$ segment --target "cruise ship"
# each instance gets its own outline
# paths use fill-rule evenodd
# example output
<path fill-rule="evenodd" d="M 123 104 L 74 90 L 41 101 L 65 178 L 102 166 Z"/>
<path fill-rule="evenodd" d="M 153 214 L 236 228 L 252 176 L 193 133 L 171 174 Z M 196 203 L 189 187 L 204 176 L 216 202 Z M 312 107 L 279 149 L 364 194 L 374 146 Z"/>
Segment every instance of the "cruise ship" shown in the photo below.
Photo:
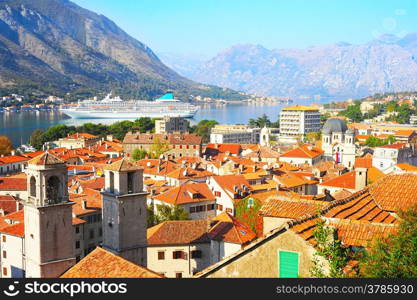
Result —
<path fill-rule="evenodd" d="M 70 108 L 65 108 L 61 109 L 62 112 L 71 117 L 77 119 L 90 119 L 94 118 L 101 119 L 111 118 L 116 119 L 136 119 L 142 117 L 160 118 L 165 116 L 172 117 L 177 117 L 192 118 L 198 110 L 197 106 L 174 99 L 174 95 L 172 93 L 168 93 L 163 96 L 162 97 L 152 101 L 144 100 L 122 100 L 119 96 L 113 97 L 110 92 L 103 100 L 87 100 L 79 101 L 77 106 Z"/>

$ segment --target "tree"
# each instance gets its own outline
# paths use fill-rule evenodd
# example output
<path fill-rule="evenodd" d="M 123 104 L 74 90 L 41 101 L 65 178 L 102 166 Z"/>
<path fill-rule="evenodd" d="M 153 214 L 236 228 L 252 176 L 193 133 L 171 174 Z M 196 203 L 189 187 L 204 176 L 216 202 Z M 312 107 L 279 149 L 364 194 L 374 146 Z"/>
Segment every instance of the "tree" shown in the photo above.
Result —
<path fill-rule="evenodd" d="M 263 116 L 256 118 L 258 119 L 249 119 L 249 125 L 252 126 L 262 128 L 266 126 L 269 127 L 271 127 L 271 122 L 266 114 L 261 115 Z"/>
<path fill-rule="evenodd" d="M 160 222 L 157 215 L 155 214 L 154 209 L 154 205 L 152 204 L 148 206 L 147 207 L 147 226 L 148 228 L 156 225 L 160 223 Z"/>
<path fill-rule="evenodd" d="M 363 120 L 363 115 L 360 109 L 360 101 L 358 104 L 356 101 L 354 105 L 352 105 L 348 106 L 347 109 L 339 113 L 339 115 L 344 116 L 350 119 L 355 122 L 359 122 Z"/>
<path fill-rule="evenodd" d="M 13 145 L 11 141 L 8 137 L 4 136 L 0 136 L 0 155 L 6 155 L 10 154 L 13 149 Z"/>
<path fill-rule="evenodd" d="M 218 122 L 213 120 L 202 120 L 195 126 L 191 127 L 191 131 L 190 132 L 202 137 L 202 142 L 205 143 L 209 142 L 210 138 L 211 129 L 216 125 L 218 124 Z"/>
<path fill-rule="evenodd" d="M 145 158 L 149 155 L 148 154 L 145 150 L 141 149 L 134 149 L 134 151 L 132 153 L 132 158 L 137 161 Z"/>
<path fill-rule="evenodd" d="M 340 240 L 337 239 L 337 233 L 333 228 L 325 226 L 325 222 L 319 214 L 319 221 L 317 222 L 317 226 L 313 233 L 315 239 L 317 243 L 316 248 L 316 252 L 313 259 L 313 266 L 310 270 L 311 276 L 321 278 L 340 278 L 345 276 L 343 268 L 347 265 L 349 256 L 349 250 L 343 247 Z M 322 261 L 326 261 L 329 268 L 328 272 L 324 270 L 324 265 Z"/>
<path fill-rule="evenodd" d="M 164 153 L 170 150 L 169 144 L 165 141 L 162 141 L 158 138 L 156 138 L 153 144 L 150 149 L 150 153 L 153 158 L 158 158 Z"/>
<path fill-rule="evenodd" d="M 158 222 L 161 222 L 175 220 L 189 220 L 189 216 L 188 212 L 184 210 L 184 209 L 177 205 L 171 206 L 162 204 L 158 204 L 157 207 L 157 214 Z"/>
<path fill-rule="evenodd" d="M 43 145 L 46 141 L 45 140 L 44 134 L 42 130 L 36 129 L 32 134 L 29 141 L 30 145 L 37 149 L 37 150 L 41 150 Z"/>
<path fill-rule="evenodd" d="M 360 261 L 360 269 L 361 273 L 364 277 L 379 278 L 417 278 L 417 206 L 413 206 L 407 210 L 399 213 L 400 218 L 400 222 L 398 226 L 398 232 L 384 239 L 377 239 Z"/>
<path fill-rule="evenodd" d="M 320 140 L 321 138 L 321 132 L 309 132 L 306 134 L 306 138 L 309 143 L 313 143 Z"/>

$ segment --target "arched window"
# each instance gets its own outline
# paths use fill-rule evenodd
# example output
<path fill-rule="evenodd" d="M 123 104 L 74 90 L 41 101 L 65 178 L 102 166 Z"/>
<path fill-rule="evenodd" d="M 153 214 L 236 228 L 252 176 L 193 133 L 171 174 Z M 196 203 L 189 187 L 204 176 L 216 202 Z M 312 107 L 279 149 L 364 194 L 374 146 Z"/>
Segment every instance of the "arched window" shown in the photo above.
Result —
<path fill-rule="evenodd" d="M 35 197 L 36 197 L 36 180 L 34 176 L 33 175 L 30 179 L 30 196 Z"/>
<path fill-rule="evenodd" d="M 47 181 L 46 195 L 48 200 L 50 201 L 50 204 L 56 204 L 60 202 L 61 188 L 61 184 L 59 178 L 56 176 L 51 176 Z"/>
<path fill-rule="evenodd" d="M 110 193 L 114 193 L 114 173 L 112 172 L 110 172 Z"/>

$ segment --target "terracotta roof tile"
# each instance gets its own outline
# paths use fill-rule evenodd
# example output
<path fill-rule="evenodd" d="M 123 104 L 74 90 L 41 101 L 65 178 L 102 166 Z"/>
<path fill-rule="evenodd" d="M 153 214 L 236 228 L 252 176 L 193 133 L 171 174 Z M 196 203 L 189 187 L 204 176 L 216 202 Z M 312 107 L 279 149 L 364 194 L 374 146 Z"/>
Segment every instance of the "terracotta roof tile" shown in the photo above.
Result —
<path fill-rule="evenodd" d="M 369 191 L 375 201 L 382 209 L 395 212 L 406 209 L 413 205 L 417 205 L 417 173 L 405 173 L 401 174 L 390 174 L 381 178 L 381 179 L 374 183 L 369 187 Z"/>
<path fill-rule="evenodd" d="M 212 222 L 216 222 L 209 230 L 208 234 L 211 239 L 216 240 L 220 240 L 225 242 L 237 244 L 244 245 L 248 244 L 256 238 L 256 234 L 250 229 L 248 225 L 236 219 L 226 212 L 223 212 L 218 216 L 212 219 Z"/>
<path fill-rule="evenodd" d="M 6 226 L 0 229 L 0 232 L 6 234 L 12 235 L 20 237 L 24 237 L 24 224 L 23 222 L 21 223 L 14 224 L 12 225 Z"/>
<path fill-rule="evenodd" d="M 185 221 L 166 221 L 160 224 L 150 228 L 149 227 L 147 235 L 148 241 L 148 245 L 172 245 L 185 244 L 202 243 L 209 242 L 207 233 L 208 225 L 208 220 L 187 220 Z"/>
<path fill-rule="evenodd" d="M 179 205 L 189 203 L 194 203 L 210 201 L 214 201 L 215 197 L 209 188 L 206 183 L 190 183 L 188 184 L 184 184 L 178 187 L 175 187 L 161 194 L 154 197 L 155 199 L 171 204 L 175 205 Z"/>
<path fill-rule="evenodd" d="M 295 149 L 289 151 L 281 155 L 281 157 L 291 157 L 310 158 L 315 158 L 323 154 L 324 152 L 323 150 L 307 145 L 303 145 Z"/>
<path fill-rule="evenodd" d="M 11 190 L 16 191 L 27 191 L 27 182 L 26 178 L 22 178 L 4 177 L 0 177 L 0 190 L 5 191 Z"/>
<path fill-rule="evenodd" d="M 98 247 L 90 253 L 61 276 L 61 278 L 162 278 L 163 276 L 144 267 L 128 261 L 121 257 L 99 247 Z"/>

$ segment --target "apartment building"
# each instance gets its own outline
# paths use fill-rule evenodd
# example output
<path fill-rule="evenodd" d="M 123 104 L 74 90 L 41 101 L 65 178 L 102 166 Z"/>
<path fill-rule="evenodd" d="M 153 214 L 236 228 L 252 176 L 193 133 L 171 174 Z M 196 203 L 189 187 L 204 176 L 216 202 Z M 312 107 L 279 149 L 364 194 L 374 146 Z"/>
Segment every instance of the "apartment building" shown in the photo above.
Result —
<path fill-rule="evenodd" d="M 303 135 L 309 132 L 315 132 L 320 131 L 320 112 L 318 108 L 306 106 L 296 105 L 297 106 L 286 107 L 281 110 L 280 115 L 280 128 L 281 138 L 292 138 Z"/>
<path fill-rule="evenodd" d="M 219 124 L 214 127 L 211 131 L 210 138 L 210 143 L 214 143 L 221 144 L 225 143 L 238 144 L 255 144 L 259 143 L 260 139 L 260 135 L 261 129 L 259 128 L 252 128 L 247 125 L 233 125 Z"/>
<path fill-rule="evenodd" d="M 186 133 L 188 128 L 188 122 L 185 118 L 179 117 L 165 117 L 161 120 L 156 120 L 155 123 L 155 133 L 159 134 L 174 133 Z"/>

